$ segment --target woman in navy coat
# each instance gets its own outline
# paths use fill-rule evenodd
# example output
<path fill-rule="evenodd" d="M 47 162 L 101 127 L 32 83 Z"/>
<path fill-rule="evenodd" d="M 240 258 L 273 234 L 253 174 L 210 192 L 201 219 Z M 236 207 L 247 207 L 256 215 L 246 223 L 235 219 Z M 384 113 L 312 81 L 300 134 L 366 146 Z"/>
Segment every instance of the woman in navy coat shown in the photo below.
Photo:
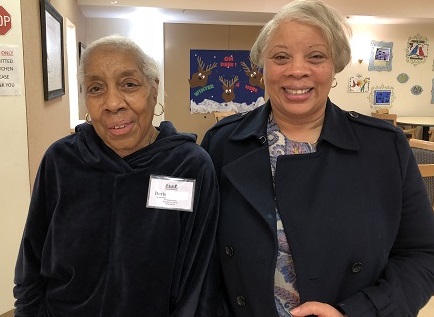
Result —
<path fill-rule="evenodd" d="M 350 62 L 349 27 L 334 9 L 316 0 L 290 2 L 264 27 L 251 51 L 252 60 L 263 69 L 265 87 L 270 99 L 266 104 L 246 114 L 238 114 L 222 120 L 207 132 L 202 144 L 212 157 L 220 184 L 221 206 L 217 239 L 222 276 L 223 315 L 241 317 L 314 316 L 325 317 L 414 317 L 434 293 L 434 217 L 424 184 L 406 138 L 401 130 L 384 121 L 341 109 L 328 98 L 329 90 L 336 84 L 334 76 Z"/>

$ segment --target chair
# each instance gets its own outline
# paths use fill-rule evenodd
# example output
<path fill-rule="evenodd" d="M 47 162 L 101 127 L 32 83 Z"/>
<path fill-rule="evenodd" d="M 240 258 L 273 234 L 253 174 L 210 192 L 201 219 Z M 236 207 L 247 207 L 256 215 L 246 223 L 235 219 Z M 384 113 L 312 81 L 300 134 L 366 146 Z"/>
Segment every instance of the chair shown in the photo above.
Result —
<path fill-rule="evenodd" d="M 232 115 L 236 113 L 235 111 L 228 111 L 226 112 L 213 112 L 216 122 L 217 122 L 224 118 L 225 117 Z"/>
<path fill-rule="evenodd" d="M 371 116 L 374 117 L 384 120 L 389 122 L 395 126 L 397 126 L 397 115 L 395 114 L 385 113 L 371 112 Z M 407 137 L 408 139 L 412 139 L 416 137 L 416 128 L 412 127 L 411 128 L 400 126 L 404 133 Z"/>
<path fill-rule="evenodd" d="M 434 142 L 427 141 L 418 139 L 410 139 L 409 143 L 418 164 L 419 169 L 424 180 L 428 193 L 429 198 L 433 205 L 434 202 Z"/>
<path fill-rule="evenodd" d="M 377 118 L 390 122 L 392 125 L 397 126 L 397 115 L 395 114 L 385 113 L 371 112 L 371 116 Z"/>

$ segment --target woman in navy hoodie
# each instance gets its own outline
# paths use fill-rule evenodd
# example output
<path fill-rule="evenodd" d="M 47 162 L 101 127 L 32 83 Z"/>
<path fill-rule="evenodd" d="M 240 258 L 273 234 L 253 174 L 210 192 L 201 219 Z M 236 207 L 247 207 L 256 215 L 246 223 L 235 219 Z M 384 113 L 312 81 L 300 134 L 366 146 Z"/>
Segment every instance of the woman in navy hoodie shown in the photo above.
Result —
<path fill-rule="evenodd" d="M 130 39 L 113 35 L 94 41 L 82 54 L 78 80 L 83 88 L 87 111 L 86 122 L 76 127 L 76 133 L 55 142 L 47 151 L 41 163 L 36 180 L 17 262 L 14 293 L 16 300 L 15 316 L 151 316 L 208 317 L 213 311 L 213 275 L 210 266 L 218 215 L 218 192 L 212 163 L 207 153 L 197 145 L 194 135 L 178 133 L 171 123 L 163 121 L 159 127 L 153 127 L 152 121 L 157 100 L 159 77 L 157 64 Z"/>

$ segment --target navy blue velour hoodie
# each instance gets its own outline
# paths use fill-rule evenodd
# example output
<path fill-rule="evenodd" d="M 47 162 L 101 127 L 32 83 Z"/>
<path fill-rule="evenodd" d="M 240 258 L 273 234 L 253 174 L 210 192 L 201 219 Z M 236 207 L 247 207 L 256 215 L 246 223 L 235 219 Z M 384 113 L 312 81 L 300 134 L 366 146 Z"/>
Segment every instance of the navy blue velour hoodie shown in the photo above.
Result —
<path fill-rule="evenodd" d="M 15 316 L 78 316 L 82 317 L 105 316 L 175 316 L 179 317 L 210 316 L 213 309 L 214 275 L 210 268 L 218 216 L 218 193 L 216 179 L 212 163 L 207 153 L 196 144 L 194 135 L 178 133 L 170 122 L 161 122 L 159 138 L 150 145 L 124 158 L 120 157 L 102 142 L 91 125 L 85 124 L 77 126 L 76 133 L 54 143 L 47 151 L 42 160 L 35 183 L 26 224 L 16 266 L 14 295 L 17 299 Z M 146 208 L 150 175 L 166 176 L 183 179 L 195 180 L 192 212 L 180 210 Z"/>

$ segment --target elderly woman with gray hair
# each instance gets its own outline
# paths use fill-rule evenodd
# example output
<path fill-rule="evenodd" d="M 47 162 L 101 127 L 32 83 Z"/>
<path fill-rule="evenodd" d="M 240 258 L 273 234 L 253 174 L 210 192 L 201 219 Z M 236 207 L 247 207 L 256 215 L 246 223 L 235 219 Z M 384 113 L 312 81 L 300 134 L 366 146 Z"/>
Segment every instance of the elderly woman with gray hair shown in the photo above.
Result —
<path fill-rule="evenodd" d="M 157 64 L 131 40 L 120 36 L 109 36 L 91 43 L 82 55 L 79 74 L 88 113 L 86 117 L 87 122 L 77 126 L 75 133 L 57 141 L 46 151 L 36 179 L 17 263 L 14 293 L 16 300 L 15 316 L 77 316 L 81 317 L 108 316 L 144 316 L 209 317 L 214 311 L 216 277 L 211 267 L 218 213 L 218 191 L 216 178 L 209 155 L 197 145 L 195 135 L 178 133 L 170 122 L 163 121 L 158 128 L 152 125 L 158 90 L 159 77 Z"/>
<path fill-rule="evenodd" d="M 263 69 L 263 80 L 269 99 L 266 104 L 245 114 L 228 117 L 218 123 L 207 132 L 202 145 L 211 155 L 219 180 L 221 203 L 217 242 L 217 248 L 221 266 L 223 303 L 220 315 L 243 317 L 314 316 L 325 317 L 415 317 L 434 292 L 434 216 L 431 203 L 408 142 L 402 131 L 384 121 L 339 108 L 328 97 L 330 91 L 337 83 L 335 77 L 350 62 L 351 54 L 349 42 L 350 28 L 336 10 L 317 0 L 295 0 L 282 8 L 269 23 L 264 26 L 251 50 L 251 59 Z"/>

